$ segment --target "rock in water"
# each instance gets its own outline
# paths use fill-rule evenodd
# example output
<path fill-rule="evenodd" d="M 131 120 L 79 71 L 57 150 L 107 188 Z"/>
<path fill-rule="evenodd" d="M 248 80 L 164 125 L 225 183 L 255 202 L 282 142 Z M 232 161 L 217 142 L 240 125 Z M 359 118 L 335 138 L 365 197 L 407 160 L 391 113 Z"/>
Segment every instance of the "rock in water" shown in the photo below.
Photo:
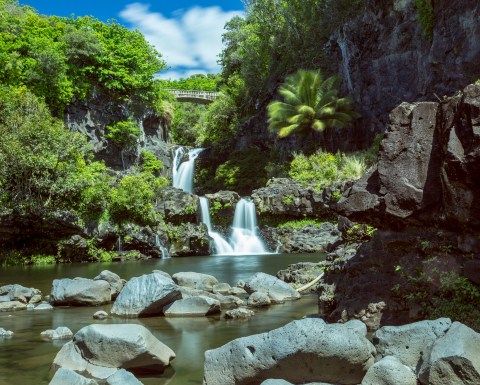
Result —
<path fill-rule="evenodd" d="M 40 335 L 44 338 L 52 340 L 59 339 L 69 339 L 73 337 L 73 333 L 72 332 L 69 328 L 65 327 L 59 327 L 54 330 L 50 329 L 40 333 Z"/>
<path fill-rule="evenodd" d="M 108 378 L 105 385 L 143 385 L 134 375 L 127 371 L 123 369 L 120 369 L 113 375 Z"/>
<path fill-rule="evenodd" d="M 175 353 L 167 346 L 161 342 L 143 326 L 132 324 L 114 324 L 106 325 L 94 324 L 83 328 L 76 333 L 72 341 L 64 345 L 55 358 L 53 368 L 66 368 L 99 380 L 103 383 L 108 378 L 116 373 L 118 368 L 157 372 L 162 372 L 175 357 Z"/>
<path fill-rule="evenodd" d="M 124 285 L 124 280 L 123 280 L 116 274 L 107 270 L 104 270 L 98 275 L 93 279 L 96 280 L 102 280 L 108 282 L 110 286 L 111 290 L 111 299 L 114 300 L 118 295 L 122 289 Z"/>
<path fill-rule="evenodd" d="M 61 368 L 56 371 L 56 372 L 49 385 L 99 385 L 95 380 L 87 378 L 79 374 L 72 370 Z"/>
<path fill-rule="evenodd" d="M 101 280 L 97 280 L 97 281 L 84 278 L 75 278 L 73 279 L 66 279 L 54 280 L 50 296 L 50 302 L 56 306 L 62 305 L 85 306 L 95 306 L 109 303 L 111 300 L 111 290 L 108 282 Z"/>
<path fill-rule="evenodd" d="M 218 284 L 218 280 L 214 277 L 210 275 L 200 273 L 192 272 L 179 272 L 172 276 L 173 280 L 179 285 L 184 287 L 211 292 L 214 286 Z"/>
<path fill-rule="evenodd" d="M 273 303 L 281 303 L 287 300 L 294 300 L 300 298 L 300 294 L 288 284 L 271 275 L 259 272 L 253 275 L 245 284 L 244 289 L 250 294 L 257 291 L 266 293 L 270 298 Z"/>
<path fill-rule="evenodd" d="M 220 311 L 220 301 L 204 296 L 199 296 L 197 297 L 192 297 L 178 300 L 166 306 L 163 311 L 166 316 L 174 317 L 175 316 L 205 316 L 222 312 Z"/>
<path fill-rule="evenodd" d="M 367 371 L 374 362 L 375 349 L 366 337 L 366 326 L 359 321 L 350 321 L 344 324 L 327 324 L 319 318 L 309 318 L 292 322 L 281 328 L 265 333 L 237 339 L 219 348 L 206 351 L 205 356 L 204 385 L 246 385 L 272 378 L 281 378 L 294 383 L 301 383 L 317 381 L 348 385 L 359 384 Z"/>
<path fill-rule="evenodd" d="M 177 285 L 168 277 L 162 274 L 154 273 L 133 278 L 126 284 L 115 301 L 112 308 L 111 313 L 115 315 L 130 317 L 136 317 L 158 315 L 162 314 L 164 307 L 173 302 L 181 298 L 181 294 Z"/>

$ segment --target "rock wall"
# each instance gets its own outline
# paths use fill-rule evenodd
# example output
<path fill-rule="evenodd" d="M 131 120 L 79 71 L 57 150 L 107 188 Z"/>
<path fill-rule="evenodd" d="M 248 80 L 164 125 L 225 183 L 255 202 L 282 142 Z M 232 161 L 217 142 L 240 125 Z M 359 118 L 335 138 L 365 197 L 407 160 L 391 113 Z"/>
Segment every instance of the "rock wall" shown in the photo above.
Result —
<path fill-rule="evenodd" d="M 480 17 L 480 2 L 470 0 L 434 1 L 434 25 L 432 37 L 426 36 L 419 22 L 418 15 L 412 0 L 374 0 L 369 2 L 367 9 L 362 16 L 347 23 L 332 36 L 326 47 L 326 54 L 331 60 L 333 73 L 340 73 L 343 79 L 343 89 L 353 99 L 363 118 L 349 134 L 339 133 L 336 139 L 337 146 L 358 147 L 365 146 L 375 133 L 382 132 L 388 119 L 388 112 L 402 102 L 410 102 L 424 100 L 437 100 L 437 96 L 452 95 L 455 91 L 480 78 L 480 25 L 478 21 Z"/>
<path fill-rule="evenodd" d="M 93 149 L 96 159 L 105 161 L 106 165 L 114 169 L 120 170 L 129 167 L 137 162 L 140 151 L 143 147 L 153 152 L 164 164 L 166 170 L 170 173 L 172 161 L 172 147 L 169 143 L 168 123 L 165 119 L 146 109 L 141 105 L 130 102 L 121 103 L 104 95 L 98 94 L 87 100 L 73 104 L 68 107 L 64 116 L 64 120 L 67 126 L 71 131 L 78 132 L 85 135 Z M 133 116 L 142 130 L 141 138 L 136 148 L 124 152 L 122 161 L 121 148 L 105 137 L 107 126 Z"/>

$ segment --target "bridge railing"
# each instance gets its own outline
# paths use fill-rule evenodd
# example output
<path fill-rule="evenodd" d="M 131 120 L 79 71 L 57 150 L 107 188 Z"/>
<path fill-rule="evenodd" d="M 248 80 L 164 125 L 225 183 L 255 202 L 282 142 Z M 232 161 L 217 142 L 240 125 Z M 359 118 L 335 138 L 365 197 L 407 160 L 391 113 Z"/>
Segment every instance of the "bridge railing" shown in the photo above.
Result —
<path fill-rule="evenodd" d="M 217 92 L 208 91 L 192 90 L 185 90 L 169 89 L 165 89 L 165 91 L 172 93 L 175 97 L 180 98 L 186 98 L 201 99 L 214 101 L 218 96 L 220 94 Z"/>

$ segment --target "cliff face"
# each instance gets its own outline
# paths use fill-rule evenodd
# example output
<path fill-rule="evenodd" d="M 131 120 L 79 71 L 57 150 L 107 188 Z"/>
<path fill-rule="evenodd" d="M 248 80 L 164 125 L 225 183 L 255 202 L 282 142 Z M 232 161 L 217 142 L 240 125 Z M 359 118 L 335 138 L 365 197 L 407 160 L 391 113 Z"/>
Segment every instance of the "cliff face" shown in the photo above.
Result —
<path fill-rule="evenodd" d="M 166 169 L 170 169 L 172 160 L 171 147 L 168 143 L 168 123 L 161 117 L 139 105 L 131 103 L 120 103 L 100 94 L 89 99 L 69 106 L 63 118 L 67 126 L 71 131 L 81 133 L 85 135 L 93 149 L 96 159 L 105 161 L 106 165 L 114 169 L 120 170 L 129 167 L 137 162 L 140 150 L 144 148 L 156 154 L 158 158 L 162 160 Z M 124 152 L 122 162 L 121 148 L 105 137 L 107 126 L 121 120 L 125 120 L 132 115 L 142 130 L 140 141 L 136 148 Z"/>
<path fill-rule="evenodd" d="M 471 0 L 434 1 L 434 18 L 433 33 L 431 37 L 425 36 L 419 21 L 418 15 L 412 0 L 398 0 L 384 1 L 372 0 L 363 15 L 349 22 L 334 34 L 325 48 L 327 56 L 331 59 L 333 73 L 340 73 L 343 79 L 343 89 L 355 102 L 363 118 L 349 134 L 339 133 L 336 137 L 337 146 L 354 148 L 365 146 L 375 133 L 383 132 L 387 122 L 389 111 L 401 103 L 426 100 L 437 101 L 436 95 L 441 98 L 445 95 L 452 95 L 455 91 L 480 78 L 480 22 L 480 2 Z"/>

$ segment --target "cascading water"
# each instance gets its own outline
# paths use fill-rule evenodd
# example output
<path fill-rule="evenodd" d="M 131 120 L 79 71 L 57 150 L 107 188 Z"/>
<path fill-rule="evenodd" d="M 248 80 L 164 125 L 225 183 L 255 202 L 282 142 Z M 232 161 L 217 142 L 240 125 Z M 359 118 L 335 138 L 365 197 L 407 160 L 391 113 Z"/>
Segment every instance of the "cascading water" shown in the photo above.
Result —
<path fill-rule="evenodd" d="M 221 234 L 213 231 L 212 229 L 210 216 L 209 211 L 209 206 L 208 199 L 204 197 L 200 197 L 201 221 L 207 226 L 208 232 L 210 236 L 214 242 L 214 246 L 216 254 L 221 255 L 231 255 L 235 253 L 231 245 L 223 238 Z"/>
<path fill-rule="evenodd" d="M 181 189 L 186 192 L 193 193 L 193 180 L 195 161 L 198 155 L 204 150 L 200 148 L 196 149 L 192 149 L 188 151 L 188 160 L 183 162 L 181 161 L 185 154 L 185 148 L 179 147 L 175 152 L 173 164 L 173 187 Z"/>
<path fill-rule="evenodd" d="M 208 199 L 200 196 L 201 220 L 207 226 L 209 234 L 213 238 L 215 251 L 217 255 L 231 255 L 266 254 L 270 253 L 266 249 L 263 243 L 257 235 L 257 227 L 255 206 L 253 202 L 242 198 L 237 204 L 235 211 L 231 237 L 228 242 L 218 233 L 212 230 L 208 203 Z"/>
<path fill-rule="evenodd" d="M 171 257 L 170 256 L 167 249 L 161 244 L 158 234 L 155 234 L 155 244 L 159 249 L 162 255 L 162 259 L 166 259 Z"/>

